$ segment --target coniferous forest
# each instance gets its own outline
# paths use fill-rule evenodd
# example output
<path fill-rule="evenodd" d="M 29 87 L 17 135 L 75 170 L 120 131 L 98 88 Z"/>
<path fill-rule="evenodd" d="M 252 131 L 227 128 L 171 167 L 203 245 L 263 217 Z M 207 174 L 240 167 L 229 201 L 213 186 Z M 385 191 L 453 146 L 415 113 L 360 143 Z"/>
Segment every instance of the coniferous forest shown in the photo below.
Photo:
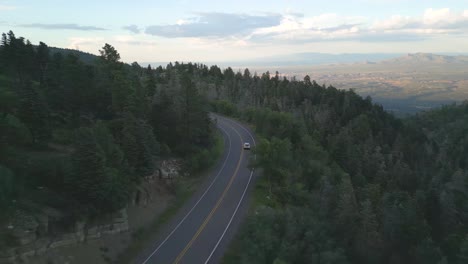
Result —
<path fill-rule="evenodd" d="M 81 61 L 82 53 L 66 52 L 53 53 L 45 43 L 35 46 L 21 37 L 16 37 L 12 31 L 2 35 L 0 53 L 0 218 L 6 219 L 20 200 L 32 200 L 68 213 L 71 218 L 93 218 L 122 208 L 128 201 L 129 195 L 145 176 L 153 175 L 158 160 L 168 156 L 184 158 L 186 170 L 195 172 L 207 166 L 212 158 L 208 151 L 214 143 L 214 127 L 209 118 L 206 99 L 198 90 L 188 73 L 173 67 L 155 69 L 140 67 L 136 62 L 130 65 L 122 63 L 118 51 L 108 43 L 99 51 L 101 55 L 88 63 Z"/>
<path fill-rule="evenodd" d="M 121 63 L 118 51 L 106 43 L 94 62 L 83 62 L 77 53 L 54 53 L 42 42 L 37 46 L 10 32 L 2 35 L 0 54 L 0 213 L 6 218 L 17 199 L 35 199 L 38 187 L 47 189 L 39 195 L 45 205 L 61 208 L 74 208 L 72 215 L 94 216 L 122 208 L 136 183 L 155 169 L 155 161 L 165 156 L 184 157 L 188 169 L 194 171 L 205 167 L 210 157 L 208 150 L 214 143 L 214 128 L 207 113 L 211 111 L 238 118 L 252 125 L 260 139 L 250 166 L 261 169 L 253 195 L 251 210 L 225 262 L 237 263 L 468 263 L 468 103 L 452 105 L 399 120 L 369 98 L 363 98 L 351 90 L 346 91 L 320 85 L 306 76 L 303 80 L 288 79 L 268 72 L 259 75 L 246 69 L 242 72 L 199 64 L 175 62 L 155 69 Z"/>
<path fill-rule="evenodd" d="M 223 100 L 212 103 L 215 109 L 224 114 L 238 117 L 253 125 L 260 139 L 255 151 L 257 159 L 252 161 L 253 166 L 262 169 L 262 175 L 257 183 L 250 215 L 226 259 L 227 263 L 457 263 L 468 263 L 468 102 L 447 106 L 402 120 L 383 110 L 382 106 L 373 104 L 370 97 L 362 98 L 354 92 L 319 85 L 306 76 L 303 81 L 292 81 L 267 74 L 251 77 L 248 70 L 231 78 L 228 70 L 224 73 L 225 89 Z"/>

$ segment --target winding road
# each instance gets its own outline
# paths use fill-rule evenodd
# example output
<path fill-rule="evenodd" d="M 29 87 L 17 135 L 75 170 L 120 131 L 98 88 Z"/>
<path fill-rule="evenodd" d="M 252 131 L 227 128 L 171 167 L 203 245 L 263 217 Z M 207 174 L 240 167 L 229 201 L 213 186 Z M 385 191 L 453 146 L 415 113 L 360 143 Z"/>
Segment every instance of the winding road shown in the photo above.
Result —
<path fill-rule="evenodd" d="M 216 118 L 217 127 L 223 134 L 225 147 L 220 161 L 213 169 L 210 175 L 195 194 L 162 230 L 157 240 L 133 262 L 142 264 L 157 263 L 165 264 L 178 263 L 219 263 L 230 241 L 233 237 L 247 211 L 247 201 L 255 172 L 247 168 L 251 156 L 250 151 L 243 149 L 243 142 L 250 142 L 251 146 L 255 147 L 255 139 L 252 132 L 246 127 L 234 120 L 213 114 L 212 117 Z"/>

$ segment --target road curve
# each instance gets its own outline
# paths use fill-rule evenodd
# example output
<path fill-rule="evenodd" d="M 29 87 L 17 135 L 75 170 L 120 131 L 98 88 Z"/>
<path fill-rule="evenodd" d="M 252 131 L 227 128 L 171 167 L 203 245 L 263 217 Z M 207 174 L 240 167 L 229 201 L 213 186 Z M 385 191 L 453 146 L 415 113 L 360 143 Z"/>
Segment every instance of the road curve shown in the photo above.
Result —
<path fill-rule="evenodd" d="M 202 186 L 184 206 L 162 230 L 153 244 L 140 254 L 134 262 L 144 264 L 155 263 L 159 264 L 182 263 L 219 263 L 230 241 L 233 237 L 247 211 L 247 201 L 255 172 L 247 168 L 251 154 L 249 150 L 243 150 L 242 146 L 244 142 L 249 142 L 254 148 L 255 140 L 252 132 L 246 127 L 234 120 L 213 114 L 217 121 L 217 127 L 223 133 L 225 147 L 222 157 Z"/>

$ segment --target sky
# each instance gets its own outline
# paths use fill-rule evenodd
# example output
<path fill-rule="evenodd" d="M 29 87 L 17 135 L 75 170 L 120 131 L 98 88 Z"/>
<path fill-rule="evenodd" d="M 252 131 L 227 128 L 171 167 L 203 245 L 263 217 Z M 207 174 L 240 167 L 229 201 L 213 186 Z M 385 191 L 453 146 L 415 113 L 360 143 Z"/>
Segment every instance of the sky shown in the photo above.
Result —
<path fill-rule="evenodd" d="M 104 1 L 0 0 L 0 32 L 12 30 L 16 36 L 22 36 L 37 45 L 40 40 L 50 46 L 75 49 L 96 54 L 107 42 L 119 51 L 123 62 L 165 62 L 170 61 L 215 62 L 253 60 L 266 57 L 308 52 L 333 53 L 410 53 L 421 52 L 444 53 L 468 53 L 468 0 L 275 0 L 198 1 L 180 0 L 140 0 L 136 1 L 124 0 Z"/>

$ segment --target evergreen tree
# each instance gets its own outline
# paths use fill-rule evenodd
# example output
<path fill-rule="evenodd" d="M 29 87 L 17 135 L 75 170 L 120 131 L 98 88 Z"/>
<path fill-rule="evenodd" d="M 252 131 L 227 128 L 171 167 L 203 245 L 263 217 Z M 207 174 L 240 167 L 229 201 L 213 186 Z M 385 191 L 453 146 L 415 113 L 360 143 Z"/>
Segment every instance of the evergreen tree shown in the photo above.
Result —
<path fill-rule="evenodd" d="M 102 50 L 99 50 L 101 57 L 105 62 L 111 64 L 115 64 L 119 63 L 120 59 L 120 55 L 116 49 L 111 45 L 107 43 L 103 46 Z"/>
<path fill-rule="evenodd" d="M 150 65 L 148 65 L 148 67 L 146 71 L 145 72 L 147 77 L 146 78 L 145 86 L 146 96 L 149 96 L 147 97 L 152 98 L 156 92 L 157 85 L 156 81 L 155 72 L 154 73 Z"/>
<path fill-rule="evenodd" d="M 379 263 L 379 254 L 381 250 L 382 246 L 382 240 L 381 236 L 379 232 L 378 220 L 373 208 L 372 207 L 372 203 L 368 200 L 361 203 L 360 218 L 360 223 L 358 232 L 358 236 L 356 240 L 356 246 L 359 253 L 362 259 L 367 263 Z"/>
<path fill-rule="evenodd" d="M 72 157 L 74 170 L 72 175 L 66 180 L 68 189 L 73 198 L 78 202 L 82 209 L 86 211 L 89 216 L 93 216 L 108 212 L 112 212 L 120 208 L 125 204 L 127 197 L 127 191 L 126 182 L 118 170 L 106 167 L 106 156 L 103 150 L 97 141 L 93 130 L 88 128 L 80 128 L 77 132 L 77 140 L 75 144 L 75 150 Z"/>
<path fill-rule="evenodd" d="M 350 246 L 350 244 L 353 240 L 355 236 L 357 229 L 358 211 L 357 203 L 353 186 L 349 175 L 346 174 L 341 177 L 341 182 L 338 189 L 339 191 L 339 198 L 337 206 L 337 224 L 336 226 L 340 233 L 346 246 Z"/>
<path fill-rule="evenodd" d="M 135 171 L 138 176 L 146 176 L 152 174 L 154 171 L 157 158 L 159 151 L 159 145 L 154 136 L 152 129 L 145 121 L 136 119 L 131 113 L 125 113 L 124 118 L 123 129 L 121 133 L 121 142 L 122 148 L 128 160 L 129 164 Z"/>
<path fill-rule="evenodd" d="M 102 204 L 102 197 L 100 194 L 100 188 L 105 184 L 106 180 L 105 156 L 102 150 L 97 143 L 93 131 L 88 128 L 80 128 L 76 134 L 75 150 L 72 158 L 73 162 L 74 173 L 72 175 L 67 181 L 68 188 L 74 199 L 75 199 L 84 207 L 94 213 L 96 214 Z"/>
<path fill-rule="evenodd" d="M 40 42 L 38 47 L 37 48 L 37 61 L 38 67 L 40 71 L 40 81 L 41 87 L 45 87 L 46 86 L 47 74 L 48 66 L 50 57 L 49 53 L 49 49 L 47 45 L 45 43 L 41 42 Z"/>
<path fill-rule="evenodd" d="M 48 108 L 41 94 L 40 94 L 33 88 L 32 84 L 29 82 L 21 86 L 19 95 L 21 99 L 20 100 L 20 108 L 18 114 L 20 118 L 26 125 L 29 128 L 32 138 L 34 144 L 44 144 L 50 135 L 50 130 L 48 122 L 49 115 Z"/>

